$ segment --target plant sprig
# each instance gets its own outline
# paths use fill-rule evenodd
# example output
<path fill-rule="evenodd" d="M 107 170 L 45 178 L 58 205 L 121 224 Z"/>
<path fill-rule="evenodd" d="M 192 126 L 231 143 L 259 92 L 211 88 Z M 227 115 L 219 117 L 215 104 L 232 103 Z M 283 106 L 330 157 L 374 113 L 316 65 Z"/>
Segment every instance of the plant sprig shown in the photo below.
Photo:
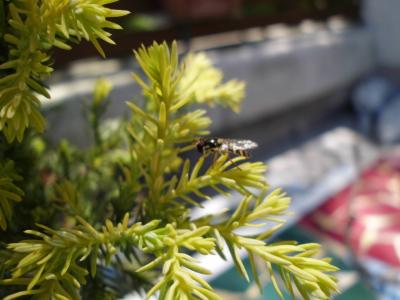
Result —
<path fill-rule="evenodd" d="M 197 59 L 195 55 L 179 63 L 176 42 L 169 48 L 166 43 L 154 44 L 148 48 L 142 47 L 134 53 L 144 75 L 133 74 L 133 78 L 142 87 L 144 99 L 143 106 L 133 101 L 127 103 L 133 115 L 126 128 L 129 139 L 129 154 L 113 159 L 107 156 L 107 149 L 114 149 L 99 135 L 103 132 L 95 121 L 90 124 L 98 129 L 99 139 L 88 166 L 95 175 L 82 180 L 82 168 L 71 168 L 73 154 L 67 146 L 62 152 L 67 167 L 55 190 L 58 198 L 68 205 L 67 215 L 76 219 L 79 224 L 60 230 L 42 226 L 37 230 L 25 231 L 34 238 L 8 245 L 6 268 L 11 275 L 1 280 L 1 284 L 21 286 L 21 290 L 5 298 L 11 300 L 28 294 L 40 298 L 79 299 L 79 291 L 96 273 L 97 266 L 112 266 L 119 270 L 120 260 L 136 261 L 135 274 L 158 273 L 157 277 L 146 291 L 149 299 L 153 294 L 162 299 L 219 299 L 218 295 L 201 275 L 211 273 L 188 254 L 192 252 L 209 255 L 219 254 L 224 259 L 223 248 L 228 247 L 235 265 L 244 278 L 250 280 L 239 251 L 247 252 L 255 280 L 261 286 L 254 260 L 261 258 L 279 296 L 283 294 L 276 278 L 281 277 L 284 286 L 294 298 L 296 289 L 306 299 L 313 297 L 328 299 L 337 289 L 336 279 L 329 273 L 337 270 L 328 260 L 313 257 L 320 251 L 317 244 L 298 244 L 290 242 L 269 243 L 267 239 L 274 235 L 283 223 L 280 217 L 286 213 L 291 200 L 278 189 L 267 194 L 268 186 L 264 176 L 266 168 L 262 162 L 248 162 L 245 157 L 230 157 L 226 154 L 214 157 L 197 155 L 193 162 L 185 157 L 186 152 L 194 148 L 194 140 L 207 133 L 211 122 L 203 108 L 189 110 L 190 105 L 194 103 L 218 104 L 236 109 L 243 95 L 244 83 L 232 80 L 229 85 L 222 84 L 220 75 L 210 75 L 213 83 L 207 82 L 209 74 L 220 74 L 202 55 Z M 229 197 L 229 191 L 236 191 L 243 197 L 235 211 L 208 215 L 198 219 L 192 219 L 192 208 L 202 207 L 203 201 L 214 201 L 207 195 L 210 188 Z M 105 218 L 92 218 L 91 208 L 106 202 L 112 221 Z M 262 226 L 259 232 L 244 234 L 243 229 Z M 101 175 L 114 180 L 113 184 L 103 184 Z M 104 192 L 100 194 L 93 193 L 97 188 Z M 126 215 L 121 219 L 125 209 L 132 217 Z M 92 110 L 94 117 L 100 110 Z M 99 184 L 93 186 L 93 179 Z M 270 228 L 270 223 L 278 223 Z M 201 87 L 201 93 L 196 92 Z"/>
<path fill-rule="evenodd" d="M 290 199 L 278 189 L 264 198 L 251 196 L 245 197 L 230 218 L 214 227 L 214 235 L 218 237 L 220 241 L 218 245 L 219 249 L 218 253 L 222 253 L 222 248 L 224 244 L 220 239 L 224 240 L 239 272 L 248 281 L 249 277 L 239 254 L 239 249 L 243 249 L 248 253 L 252 273 L 261 291 L 261 286 L 254 257 L 259 257 L 265 264 L 276 292 L 283 300 L 283 295 L 274 270 L 274 266 L 285 287 L 295 299 L 294 286 L 304 298 L 309 299 L 315 297 L 319 299 L 330 299 L 333 292 L 338 292 L 337 282 L 334 276 L 325 273 L 339 271 L 336 267 L 330 264 L 330 259 L 317 259 L 312 257 L 318 253 L 320 248 L 319 244 L 299 244 L 292 242 L 266 243 L 265 240 L 277 232 L 283 222 L 278 217 L 286 213 L 290 203 Z M 265 226 L 267 229 L 255 236 L 247 236 L 234 232 L 241 228 Z M 267 226 L 271 222 L 278 222 L 277 226 Z"/>
<path fill-rule="evenodd" d="M 108 20 L 109 18 L 127 15 L 127 11 L 106 8 L 105 6 L 115 0 L 98 1 L 88 0 L 75 1 L 55 0 L 42 1 L 36 0 L 17 0 L 7 4 L 8 26 L 4 31 L 4 40 L 8 48 L 8 59 L 4 62 L 0 61 L 0 70 L 5 70 L 6 74 L 0 79 L 0 129 L 11 143 L 15 138 L 21 143 L 26 129 L 31 126 L 38 132 L 43 132 L 45 125 L 45 120 L 39 110 L 40 102 L 38 94 L 50 99 L 49 91 L 42 82 L 53 70 L 50 66 L 51 61 L 48 52 L 53 46 L 67 50 L 71 48 L 68 43 L 72 41 L 77 43 L 83 39 L 91 42 L 103 57 L 104 53 L 97 39 L 113 44 L 115 43 L 110 39 L 110 33 L 105 29 L 122 29 L 119 25 Z"/>
<path fill-rule="evenodd" d="M 57 231 L 41 225 L 42 231 L 34 230 L 28 230 L 24 232 L 36 238 L 9 244 L 8 248 L 14 253 L 6 263 L 12 272 L 11 278 L 1 280 L 0 283 L 4 285 L 21 285 L 26 286 L 25 290 L 7 296 L 4 300 L 9 300 L 29 295 L 39 297 L 55 297 L 59 299 L 80 299 L 79 292 L 80 286 L 86 283 L 86 277 L 89 273 L 95 277 L 98 260 L 102 259 L 109 263 L 116 252 L 115 246 L 127 243 L 134 245 L 151 243 L 153 239 L 147 239 L 147 235 L 152 236 L 149 232 L 157 226 L 157 220 L 145 225 L 138 223 L 132 226 L 128 225 L 129 218 L 126 214 L 123 221 L 115 226 L 108 219 L 100 232 L 84 220 L 79 218 L 81 224 L 72 229 L 65 229 Z M 83 262 L 88 261 L 89 271 L 84 267 Z"/>
<path fill-rule="evenodd" d="M 290 203 L 290 199 L 277 190 L 263 199 L 268 186 L 264 178 L 265 166 L 261 163 L 244 162 L 243 156 L 231 159 L 226 155 L 222 155 L 203 171 L 204 157 L 200 157 L 191 170 L 189 160 L 183 163 L 179 155 L 179 142 L 187 140 L 173 139 L 170 132 L 180 132 L 171 126 L 178 117 L 181 121 L 188 113 L 180 110 L 193 101 L 206 102 L 207 94 L 214 95 L 212 103 L 217 103 L 225 98 L 224 104 L 232 106 L 232 97 L 216 97 L 218 88 L 213 84 L 207 84 L 208 75 L 202 78 L 201 74 L 213 74 L 214 70 L 210 68 L 203 56 L 190 56 L 180 67 L 177 62 L 175 44 L 170 53 L 165 44 L 161 45 L 155 44 L 147 50 L 142 48 L 135 54 L 149 80 L 148 84 L 137 75 L 132 76 L 144 88 L 144 94 L 148 101 L 142 109 L 133 104 L 129 105 L 144 125 L 145 130 L 132 126 L 130 131 L 135 142 L 133 146 L 135 155 L 140 158 L 141 167 L 148 191 L 145 202 L 152 218 L 167 218 L 165 222 L 177 222 L 178 226 L 189 226 L 190 206 L 201 206 L 201 200 L 210 198 L 202 192 L 203 188 L 210 187 L 222 193 L 227 189 L 239 191 L 244 197 L 236 211 L 223 223 L 216 226 L 212 225 L 216 240 L 224 239 L 230 250 L 234 261 L 243 276 L 249 278 L 238 255 L 238 249 L 245 249 L 253 262 L 255 256 L 261 257 L 269 270 L 278 294 L 282 295 L 272 271 L 272 264 L 276 264 L 289 291 L 293 291 L 293 282 L 304 297 L 315 296 L 328 299 L 333 291 L 337 291 L 336 283 L 333 278 L 320 271 L 316 273 L 310 269 L 310 265 L 319 266 L 320 270 L 331 272 L 338 270 L 327 262 L 307 257 L 317 253 L 316 245 L 286 245 L 276 246 L 266 244 L 265 239 L 278 230 L 277 226 L 262 233 L 255 237 L 244 237 L 234 233 L 238 228 L 252 225 L 256 222 L 281 221 L 276 217 L 286 212 Z M 185 130 L 192 140 L 199 134 L 189 129 Z M 228 90 L 232 93 L 244 86 L 241 82 L 236 82 L 236 87 Z M 201 225 L 207 225 L 215 223 L 212 217 L 208 217 Z M 180 175 L 170 176 L 181 164 Z M 222 253 L 221 242 L 216 247 L 217 253 Z M 201 91 L 203 96 L 196 96 L 195 91 Z M 253 272 L 257 282 L 259 276 Z M 181 87 L 186 87 L 180 94 Z M 258 190 L 259 196 L 253 190 Z"/>

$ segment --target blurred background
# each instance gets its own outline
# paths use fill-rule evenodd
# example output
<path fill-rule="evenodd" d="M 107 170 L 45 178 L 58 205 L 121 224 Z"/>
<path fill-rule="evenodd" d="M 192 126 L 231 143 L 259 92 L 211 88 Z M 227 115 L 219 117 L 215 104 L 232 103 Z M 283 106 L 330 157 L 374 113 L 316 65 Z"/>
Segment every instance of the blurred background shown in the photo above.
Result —
<path fill-rule="evenodd" d="M 70 52 L 56 51 L 54 64 L 57 71 L 48 83 L 53 98 L 45 103 L 45 112 L 49 122 L 47 136 L 54 144 L 64 137 L 83 148 L 90 143 L 89 130 L 82 114 L 82 101 L 91 94 L 96 77 L 107 77 L 114 85 L 107 117 L 117 118 L 127 114 L 125 102 L 139 96 L 139 88 L 133 84 L 130 74 L 137 67 L 132 58 L 132 49 L 158 41 L 177 40 L 181 55 L 191 51 L 206 51 L 217 67 L 223 69 L 226 79 L 237 78 L 247 82 L 247 95 L 239 115 L 219 107 L 209 111 L 213 120 L 212 131 L 214 136 L 252 139 L 260 145 L 254 152 L 254 159 L 266 161 L 269 166 L 268 179 L 272 186 L 280 186 L 293 198 L 292 215 L 288 217 L 287 225 L 275 239 L 295 239 L 302 242 L 317 241 L 322 243 L 326 252 L 342 270 L 339 275 L 342 292 L 336 299 L 400 299 L 400 153 L 398 149 L 400 136 L 400 4 L 397 0 L 156 0 L 121 0 L 113 6 L 133 12 L 120 22 L 125 30 L 112 33 L 117 46 L 103 45 L 107 56 L 105 60 L 100 59 L 94 48 L 86 43 L 75 46 Z M 272 286 L 265 277 L 265 294 L 259 295 L 255 284 L 242 281 L 230 262 L 204 261 L 205 266 L 214 268 L 214 276 L 209 279 L 225 299 L 275 299 Z M 228 204 L 217 197 L 207 207 L 214 210 L 216 201 L 222 207 L 235 205 L 240 198 L 236 194 Z"/>

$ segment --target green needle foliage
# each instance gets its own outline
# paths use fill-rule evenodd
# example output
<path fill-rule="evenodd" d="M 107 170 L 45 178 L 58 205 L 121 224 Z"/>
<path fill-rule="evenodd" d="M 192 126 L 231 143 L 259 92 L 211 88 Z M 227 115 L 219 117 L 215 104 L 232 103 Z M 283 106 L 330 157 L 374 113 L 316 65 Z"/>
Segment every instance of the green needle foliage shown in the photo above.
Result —
<path fill-rule="evenodd" d="M 124 132 L 119 125 L 114 130 L 100 125 L 110 87 L 105 81 L 98 81 L 93 100 L 87 107 L 87 116 L 93 130 L 94 146 L 85 151 L 79 151 L 67 143 L 62 143 L 56 152 L 50 152 L 42 164 L 46 167 L 48 196 L 52 201 L 46 200 L 49 206 L 56 206 L 63 221 L 61 230 L 54 222 L 47 226 L 42 225 L 24 231 L 30 238 L 10 242 L 0 253 L 0 260 L 4 266 L 0 273 L 0 284 L 12 289 L 4 299 L 8 300 L 29 296 L 33 299 L 91 299 L 115 299 L 122 295 L 124 283 L 116 279 L 118 274 L 131 278 L 128 288 L 146 292 L 147 299 L 154 295 L 161 299 L 221 299 L 202 276 L 211 273 L 192 257 L 194 252 L 204 255 L 217 255 L 226 260 L 223 248 L 227 248 L 239 272 L 247 280 L 251 279 L 241 257 L 243 250 L 249 256 L 252 276 L 262 288 L 256 261 L 262 261 L 264 270 L 269 273 L 277 293 L 281 298 L 283 287 L 295 298 L 298 292 L 305 299 L 329 299 L 337 289 L 336 279 L 331 273 L 337 271 L 327 258 L 322 259 L 314 258 L 319 252 L 319 244 L 298 244 L 294 242 L 269 243 L 268 239 L 282 226 L 281 216 L 285 215 L 291 200 L 280 190 L 269 191 L 264 175 L 267 167 L 261 162 L 250 162 L 244 157 L 230 157 L 224 153 L 216 158 L 198 155 L 194 161 L 184 157 L 195 148 L 194 142 L 199 136 L 207 135 L 210 122 L 205 109 L 191 108 L 192 104 L 205 103 L 211 105 L 218 104 L 237 110 L 244 93 L 244 83 L 239 81 L 222 82 L 222 75 L 203 54 L 189 56 L 179 62 L 176 44 L 169 48 L 166 43 L 160 44 L 154 43 L 150 48 L 143 47 L 133 53 L 143 72 L 132 77 L 142 88 L 144 100 L 126 102 L 132 114 Z M 210 188 L 229 197 L 229 191 L 237 191 L 243 197 L 235 211 L 206 215 L 197 219 L 192 218 L 192 209 L 202 208 L 204 201 L 213 201 L 208 195 Z M 245 228 L 259 227 L 258 234 L 246 234 Z M 115 275 L 106 275 L 108 267 Z"/>
<path fill-rule="evenodd" d="M 22 179 L 14 170 L 14 165 L 12 161 L 8 161 L 8 162 L 4 164 L 0 164 L 0 227 L 3 231 L 7 229 L 7 221 L 10 221 L 12 216 L 12 202 L 18 202 L 22 200 L 23 192 L 17 185 L 16 187 L 15 181 L 18 181 Z"/>
<path fill-rule="evenodd" d="M 212 68 L 212 64 L 209 58 L 204 54 L 200 54 L 194 55 L 189 54 L 189 55 L 186 59 L 185 63 L 192 66 L 191 68 L 186 70 L 185 75 L 181 80 L 179 84 L 180 88 L 180 92 L 193 95 L 196 102 L 201 103 L 206 103 L 210 105 L 218 104 L 224 106 L 229 107 L 236 112 L 239 112 L 240 103 L 244 96 L 244 82 L 236 80 L 231 80 L 223 84 L 222 85 L 223 73 L 217 69 Z"/>
<path fill-rule="evenodd" d="M 79 42 L 83 39 L 91 42 L 103 57 L 104 53 L 98 41 L 100 39 L 108 43 L 114 43 L 110 38 L 110 34 L 106 29 L 122 29 L 119 25 L 108 20 L 109 18 L 127 15 L 126 11 L 107 8 L 104 6 L 117 0 L 104 0 L 100 1 L 88 0 L 71 1 L 67 0 L 13 0 L 8 3 L 1 1 L 0 21 L 2 46 L 8 53 L 7 57 L 0 57 L 0 69 L 2 77 L 0 81 L 0 129 L 10 143 L 16 138 L 21 143 L 26 129 L 31 126 L 38 132 L 44 132 L 45 120 L 39 110 L 40 104 L 39 95 L 49 98 L 50 96 L 47 89 L 42 82 L 52 71 L 49 50 L 53 47 L 70 50 L 69 42 Z"/>

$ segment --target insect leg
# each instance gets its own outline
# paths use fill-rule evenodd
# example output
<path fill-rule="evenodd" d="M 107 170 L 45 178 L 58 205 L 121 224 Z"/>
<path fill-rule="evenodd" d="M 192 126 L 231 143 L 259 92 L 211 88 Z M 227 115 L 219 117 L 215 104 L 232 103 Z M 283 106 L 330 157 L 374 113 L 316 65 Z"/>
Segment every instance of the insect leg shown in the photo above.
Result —
<path fill-rule="evenodd" d="M 233 158 L 231 157 L 230 156 L 231 153 L 235 155 L 238 155 L 238 153 L 234 152 L 229 152 L 231 151 L 227 152 L 228 159 L 231 163 L 231 165 L 234 165 Z M 242 171 L 242 170 L 238 165 L 234 166 L 236 167 L 240 170 Z"/>
<path fill-rule="evenodd" d="M 214 165 L 218 157 L 219 152 L 218 154 L 218 152 L 214 152 L 213 159 L 213 165 Z"/>

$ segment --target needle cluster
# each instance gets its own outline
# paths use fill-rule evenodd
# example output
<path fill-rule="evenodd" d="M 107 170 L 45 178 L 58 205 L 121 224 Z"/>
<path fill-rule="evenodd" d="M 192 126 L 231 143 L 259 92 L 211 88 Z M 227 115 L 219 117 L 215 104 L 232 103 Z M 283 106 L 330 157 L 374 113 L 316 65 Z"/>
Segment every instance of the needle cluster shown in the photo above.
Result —
<path fill-rule="evenodd" d="M 127 11 L 111 9 L 104 6 L 116 0 L 104 0 L 100 1 L 88 0 L 71 1 L 67 0 L 14 0 L 9 3 L 2 1 L 0 5 L 0 35 L 5 44 L 1 45 L 7 56 L 0 58 L 0 118 L 0 130 L 10 143 L 15 139 L 21 142 L 27 128 L 32 127 L 39 132 L 43 132 L 46 121 L 39 110 L 41 105 L 38 95 L 50 98 L 49 92 L 42 81 L 53 71 L 49 52 L 53 46 L 67 50 L 71 49 L 70 42 L 90 41 L 103 57 L 104 53 L 98 41 L 100 39 L 108 43 L 114 44 L 107 29 L 122 29 L 119 25 L 108 20 L 110 18 L 126 15 Z"/>
<path fill-rule="evenodd" d="M 58 155 L 58 162 L 47 182 L 53 181 L 50 205 L 56 205 L 66 221 L 61 229 L 40 225 L 36 228 L 24 231 L 30 238 L 8 243 L 7 248 L 0 253 L 5 267 L 0 283 L 15 290 L 4 298 L 9 300 L 29 295 L 34 299 L 79 299 L 85 295 L 88 285 L 104 292 L 97 299 L 121 297 L 122 283 L 115 280 L 120 275 L 142 281 L 139 290 L 145 293 L 147 298 L 155 295 L 160 299 L 221 299 L 202 276 L 210 273 L 192 254 L 218 255 L 225 260 L 228 252 L 244 280 L 250 280 L 249 271 L 262 289 L 262 283 L 259 277 L 259 265 L 269 274 L 278 295 L 283 297 L 282 287 L 294 297 L 329 299 L 337 289 L 336 278 L 329 273 L 337 271 L 328 258 L 314 258 L 319 252 L 319 244 L 298 244 L 294 242 L 269 243 L 268 239 L 284 224 L 280 217 L 286 214 L 291 200 L 280 190 L 269 191 L 265 176 L 266 166 L 261 162 L 252 162 L 243 157 L 232 158 L 222 154 L 215 159 L 199 155 L 194 159 L 185 158 L 194 148 L 193 140 L 207 133 L 211 122 L 205 110 L 197 104 L 222 105 L 237 110 L 244 93 L 244 83 L 236 80 L 223 82 L 221 72 L 202 54 L 188 56 L 179 61 L 176 44 L 156 43 L 147 48 L 143 47 L 133 53 L 143 72 L 132 74 L 133 78 L 143 91 L 143 102 L 133 100 L 126 103 L 132 114 L 124 132 L 119 126 L 107 136 L 105 127 L 99 126 L 99 117 L 102 113 L 110 88 L 104 80 L 98 83 L 93 101 L 88 107 L 88 119 L 93 128 L 95 144 L 77 163 L 78 151 L 67 144 L 61 145 Z M 205 201 L 215 201 L 209 195 L 211 189 L 230 198 L 229 191 L 236 191 L 243 198 L 234 212 L 224 211 L 193 218 L 193 208 L 202 209 Z M 244 250 L 250 259 L 251 270 L 245 269 L 241 254 Z M 258 234 L 246 234 L 244 228 L 260 228 Z"/>

